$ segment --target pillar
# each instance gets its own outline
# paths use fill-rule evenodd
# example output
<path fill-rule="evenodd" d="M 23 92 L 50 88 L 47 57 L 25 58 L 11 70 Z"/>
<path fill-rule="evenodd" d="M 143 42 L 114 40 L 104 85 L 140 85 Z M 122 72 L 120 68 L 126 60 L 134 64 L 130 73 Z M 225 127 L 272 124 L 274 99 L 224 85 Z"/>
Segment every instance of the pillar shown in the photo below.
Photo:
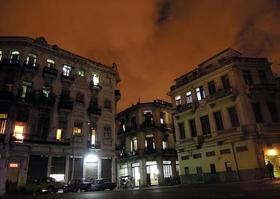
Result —
<path fill-rule="evenodd" d="M 69 181 L 69 156 L 66 156 L 65 168 L 65 172 L 64 181 L 67 182 Z M 75 160 L 74 157 L 73 159 Z M 72 170 L 74 169 L 73 167 Z M 70 177 L 72 177 L 71 175 Z"/>
<path fill-rule="evenodd" d="M 160 185 L 164 184 L 164 180 L 163 167 L 163 163 L 161 158 L 160 157 L 157 161 L 157 167 L 159 172 L 158 175 L 159 185 Z"/>
<path fill-rule="evenodd" d="M 147 161 L 143 160 L 138 161 L 140 162 L 140 186 L 145 186 L 143 187 L 147 186 L 146 175 L 147 177 L 146 164 L 145 166 L 146 162 Z"/>
<path fill-rule="evenodd" d="M 48 161 L 47 172 L 47 176 L 50 176 L 51 172 L 52 162 L 52 155 L 49 155 L 48 157 Z"/>

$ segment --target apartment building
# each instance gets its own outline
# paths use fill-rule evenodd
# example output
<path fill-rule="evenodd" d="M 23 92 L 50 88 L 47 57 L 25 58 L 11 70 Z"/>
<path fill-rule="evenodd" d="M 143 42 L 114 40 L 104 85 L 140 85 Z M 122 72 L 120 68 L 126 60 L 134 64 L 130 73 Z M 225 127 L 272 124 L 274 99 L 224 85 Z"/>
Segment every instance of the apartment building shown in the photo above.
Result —
<path fill-rule="evenodd" d="M 240 52 L 229 48 L 221 52 L 201 63 L 193 70 L 176 79 L 169 93 L 171 97 L 173 106 L 175 110 L 173 114 L 176 136 L 177 139 L 176 144 L 180 166 L 180 175 L 182 183 L 215 182 L 246 180 L 262 178 L 267 175 L 265 165 L 269 161 L 274 165 L 275 171 L 275 176 L 280 177 L 280 141 L 279 104 L 280 100 L 279 85 L 279 81 L 273 74 L 271 70 L 271 63 L 265 58 L 246 57 L 242 56 Z"/>
<path fill-rule="evenodd" d="M 160 100 L 156 100 L 152 102 L 141 103 L 139 102 L 132 106 L 117 114 L 117 128 L 118 132 L 117 137 L 118 167 L 117 166 L 118 174 L 118 179 L 124 176 L 131 176 L 133 180 L 134 186 L 139 187 L 155 185 L 171 184 L 178 183 L 176 180 L 176 176 L 178 176 L 178 167 L 177 156 L 175 148 L 175 144 L 173 128 L 173 122 L 171 112 L 172 106 L 170 103 Z"/>
<path fill-rule="evenodd" d="M 4 194 L 5 190 L 11 193 L 33 179 L 50 176 L 60 181 L 66 182 L 74 178 L 107 178 L 115 180 L 116 176 L 115 135 L 115 122 L 116 104 L 120 97 L 120 93 L 116 86 L 120 80 L 116 64 L 109 66 L 85 58 L 62 49 L 56 45 L 51 45 L 42 37 L 34 39 L 26 37 L 0 37 L 0 194 Z"/>

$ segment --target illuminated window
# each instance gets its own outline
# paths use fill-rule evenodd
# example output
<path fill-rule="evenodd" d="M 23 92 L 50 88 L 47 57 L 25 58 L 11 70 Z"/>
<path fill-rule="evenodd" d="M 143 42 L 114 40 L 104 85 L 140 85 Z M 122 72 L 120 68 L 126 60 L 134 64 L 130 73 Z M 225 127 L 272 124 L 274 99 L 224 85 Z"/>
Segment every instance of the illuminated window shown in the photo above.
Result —
<path fill-rule="evenodd" d="M 168 178 L 172 177 L 172 170 L 171 161 L 163 161 L 163 172 L 164 178 Z"/>
<path fill-rule="evenodd" d="M 188 104 L 192 103 L 192 95 L 191 91 L 188 91 L 186 94 L 186 103 Z"/>
<path fill-rule="evenodd" d="M 33 54 L 29 54 L 26 60 L 26 64 L 30 66 L 36 66 L 37 56 Z"/>
<path fill-rule="evenodd" d="M 160 124 L 164 124 L 165 123 L 166 113 L 164 112 L 160 112 Z"/>
<path fill-rule="evenodd" d="M 163 140 L 162 143 L 162 148 L 163 150 L 167 149 L 167 141 Z"/>
<path fill-rule="evenodd" d="M 176 106 L 181 105 L 182 101 L 181 100 L 181 96 L 179 95 L 175 97 L 175 102 Z"/>
<path fill-rule="evenodd" d="M 197 100 L 199 101 L 205 98 L 205 92 L 203 88 L 203 86 L 201 86 L 197 88 L 196 89 Z"/>
<path fill-rule="evenodd" d="M 2 59 L 2 51 L 0 49 L 0 62 Z"/>
<path fill-rule="evenodd" d="M 137 139 L 137 137 L 133 137 L 130 142 L 130 144 L 131 152 L 136 151 L 138 150 Z"/>
<path fill-rule="evenodd" d="M 29 93 L 31 92 L 32 88 L 32 82 L 24 81 L 22 81 L 22 84 L 20 92 L 20 96 L 21 98 L 25 98 L 28 94 Z"/>
<path fill-rule="evenodd" d="M 71 74 L 72 67 L 71 69 L 71 67 L 67 65 L 63 65 L 63 69 L 62 69 L 64 77 L 65 76 L 70 76 Z"/>
<path fill-rule="evenodd" d="M 91 130 L 91 134 L 90 141 L 91 145 L 95 145 L 96 143 L 96 130 L 94 129 Z"/>
<path fill-rule="evenodd" d="M 47 59 L 47 67 L 52 68 L 56 67 L 55 66 L 55 61 L 50 59 Z"/>
<path fill-rule="evenodd" d="M 57 140 L 61 141 L 62 135 L 62 129 L 57 129 L 56 134 L 56 140 Z"/>
<path fill-rule="evenodd" d="M 44 86 L 42 92 L 46 98 L 49 98 L 51 93 L 51 89 L 47 86 Z"/>
<path fill-rule="evenodd" d="M 4 134 L 5 132 L 7 121 L 7 114 L 3 113 L 0 113 L 0 134 Z"/>
<path fill-rule="evenodd" d="M 24 125 L 19 122 L 18 122 L 15 124 L 13 136 L 18 140 L 23 140 L 24 138 Z"/>
<path fill-rule="evenodd" d="M 146 135 L 145 144 L 145 148 L 149 151 L 150 150 L 154 150 L 155 148 L 155 139 L 153 134 L 149 134 L 151 135 Z"/>
<path fill-rule="evenodd" d="M 20 55 L 19 51 L 13 51 L 12 50 L 10 59 L 13 60 L 19 60 L 19 55 Z"/>
<path fill-rule="evenodd" d="M 79 69 L 81 70 L 78 70 L 77 74 L 79 75 L 77 76 L 84 77 L 85 75 L 85 71 L 83 69 Z"/>
<path fill-rule="evenodd" d="M 76 122 L 74 123 L 73 134 L 76 135 L 80 135 L 82 132 L 82 123 L 80 122 Z"/>
<path fill-rule="evenodd" d="M 95 86 L 99 85 L 99 76 L 96 74 L 94 74 L 92 78 L 93 85 Z"/>

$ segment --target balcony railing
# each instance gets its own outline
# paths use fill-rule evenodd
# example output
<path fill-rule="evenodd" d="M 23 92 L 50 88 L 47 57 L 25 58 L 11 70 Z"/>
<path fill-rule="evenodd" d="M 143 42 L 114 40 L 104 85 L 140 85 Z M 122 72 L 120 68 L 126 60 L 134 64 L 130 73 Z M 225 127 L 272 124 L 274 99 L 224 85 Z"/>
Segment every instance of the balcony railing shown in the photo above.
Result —
<path fill-rule="evenodd" d="M 156 126 L 154 122 L 150 121 L 152 122 L 146 122 L 148 121 L 144 122 L 143 122 L 140 127 L 143 128 L 151 128 Z"/>
<path fill-rule="evenodd" d="M 252 85 L 248 85 L 246 91 L 246 92 L 248 95 L 257 94 L 272 94 L 276 93 L 278 89 L 277 88 L 277 84 L 254 84 Z"/>
<path fill-rule="evenodd" d="M 144 154 L 153 154 L 157 153 L 157 150 L 155 149 L 147 149 L 147 147 L 144 151 Z"/>
<path fill-rule="evenodd" d="M 37 72 L 39 68 L 39 64 L 26 63 L 26 61 L 23 65 L 24 70 L 27 72 Z"/>
<path fill-rule="evenodd" d="M 3 66 L 20 66 L 20 61 L 17 59 L 2 59 L 1 64 Z"/>
<path fill-rule="evenodd" d="M 100 142 L 96 141 L 93 145 L 90 140 L 89 142 L 88 140 L 88 147 L 91 149 L 100 149 L 101 147 Z"/>
<path fill-rule="evenodd" d="M 25 144 L 40 144 L 63 145 L 70 145 L 70 139 L 65 138 L 58 140 L 54 137 L 39 136 L 33 135 L 23 135 L 23 139 L 17 139 L 17 138 L 13 136 L 10 138 L 10 142 L 12 143 Z"/>
<path fill-rule="evenodd" d="M 178 105 L 176 108 L 178 112 L 182 112 L 190 110 L 192 110 L 192 106 L 193 108 L 192 103 L 185 103 L 187 104 Z"/>
<path fill-rule="evenodd" d="M 63 75 L 65 74 L 61 73 L 61 81 L 63 82 L 67 82 L 72 83 L 75 79 L 75 78 L 73 74 L 67 75 Z"/>
<path fill-rule="evenodd" d="M 92 82 L 94 81 L 90 81 L 90 82 L 89 86 L 91 90 L 96 91 L 100 91 L 102 88 L 102 86 L 98 84 L 96 85 Z"/>
<path fill-rule="evenodd" d="M 32 90 L 28 92 L 26 92 L 23 96 L 23 91 L 20 87 L 17 95 L 17 102 L 21 103 L 34 104 L 35 104 L 36 100 L 36 94 L 34 90 Z"/>
<path fill-rule="evenodd" d="M 56 78 L 58 74 L 58 69 L 54 68 L 52 68 L 45 66 L 43 69 L 43 76 L 46 77 L 51 77 Z"/>
<path fill-rule="evenodd" d="M 50 107 L 54 106 L 55 102 L 55 98 L 57 98 L 52 94 L 50 93 L 48 96 L 48 97 L 42 92 L 41 92 L 38 94 L 38 98 L 37 99 L 38 105 L 46 106 L 50 106 Z"/>
<path fill-rule="evenodd" d="M 231 88 L 227 89 L 223 89 L 219 90 L 213 94 L 208 96 L 207 98 L 207 102 L 209 102 L 210 103 L 222 98 L 229 96 L 231 96 L 235 95 L 235 91 Z"/>
<path fill-rule="evenodd" d="M 168 149 L 163 149 L 162 152 L 163 154 L 172 155 L 176 155 L 177 153 L 175 149 L 170 149 L 166 148 Z"/>

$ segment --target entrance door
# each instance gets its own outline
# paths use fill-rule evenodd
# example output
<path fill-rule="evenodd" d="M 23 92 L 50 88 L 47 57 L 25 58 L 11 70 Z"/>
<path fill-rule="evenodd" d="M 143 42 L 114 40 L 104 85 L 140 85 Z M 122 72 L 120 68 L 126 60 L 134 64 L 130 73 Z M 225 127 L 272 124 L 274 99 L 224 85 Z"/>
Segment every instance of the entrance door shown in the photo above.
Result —
<path fill-rule="evenodd" d="M 156 161 L 151 161 L 153 162 L 146 162 L 147 174 L 147 184 L 150 185 L 157 185 L 159 184 L 158 179 L 158 170 Z"/>
<path fill-rule="evenodd" d="M 132 174 L 134 181 L 134 186 L 138 187 L 140 184 L 140 167 L 138 166 L 134 167 L 132 167 Z"/>
<path fill-rule="evenodd" d="M 270 162 L 274 167 L 274 176 L 276 177 L 280 177 L 280 156 L 276 156 L 275 154 L 275 156 L 271 156 L 265 155 L 265 164 L 269 163 L 267 162 L 270 161 Z"/>
<path fill-rule="evenodd" d="M 7 180 L 6 189 L 7 193 L 15 193 L 17 189 L 18 182 L 18 178 L 19 174 L 20 164 L 17 162 L 10 162 L 8 166 L 7 176 Z"/>

